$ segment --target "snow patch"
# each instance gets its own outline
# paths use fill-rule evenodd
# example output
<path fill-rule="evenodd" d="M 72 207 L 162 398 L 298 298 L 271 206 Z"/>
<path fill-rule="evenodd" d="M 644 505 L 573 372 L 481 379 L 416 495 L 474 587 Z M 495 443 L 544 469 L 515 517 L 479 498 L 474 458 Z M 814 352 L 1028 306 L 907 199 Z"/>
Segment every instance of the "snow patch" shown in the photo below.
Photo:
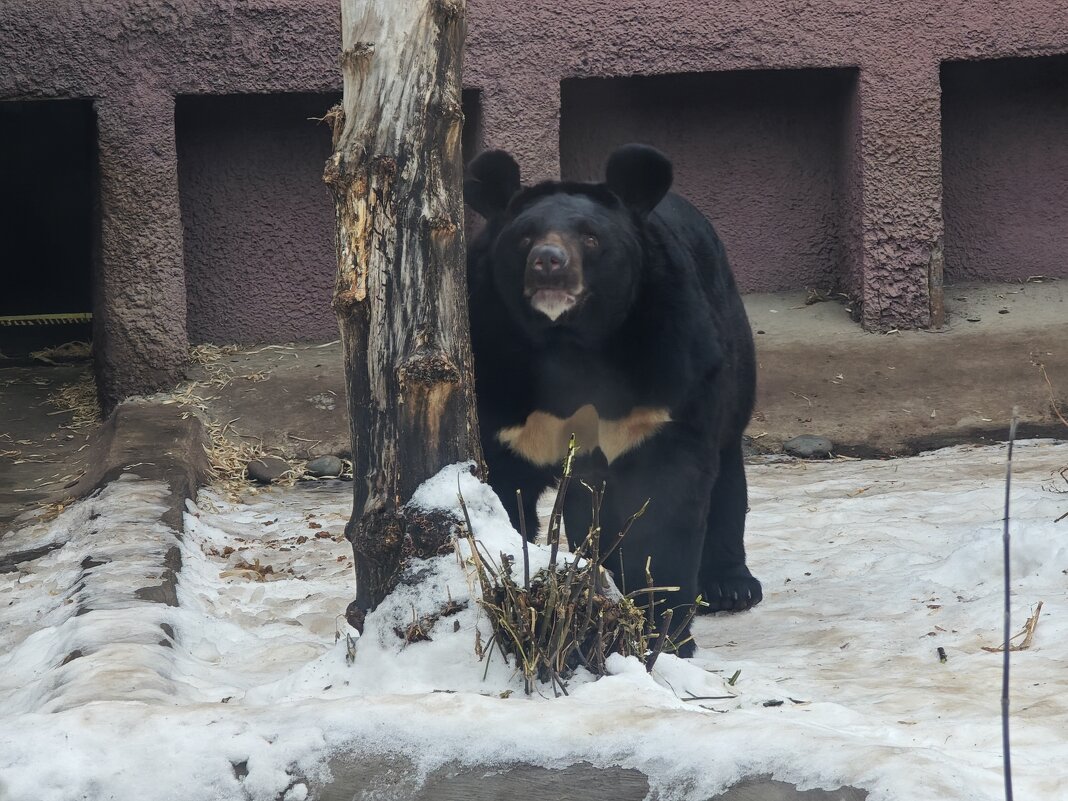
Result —
<path fill-rule="evenodd" d="M 608 678 L 576 677 L 566 698 L 523 697 L 520 677 L 495 653 L 488 666 L 474 655 L 475 630 L 489 637 L 461 541 L 457 552 L 412 564 L 413 578 L 367 619 L 351 665 L 343 610 L 353 595 L 351 552 L 342 534 L 351 506 L 351 488 L 337 481 L 261 492 L 252 504 L 234 504 L 206 491 L 186 513 L 177 608 L 129 603 L 130 587 L 149 583 L 129 567 L 167 543 L 151 522 L 164 488 L 139 481 L 119 482 L 56 518 L 5 537 L 4 549 L 62 541 L 64 546 L 0 579 L 0 799 L 303 799 L 325 780 L 330 757 L 407 754 L 422 775 L 444 764 L 502 766 L 517 760 L 554 768 L 579 761 L 639 769 L 664 798 L 704 798 L 746 776 L 765 774 L 806 787 L 863 786 L 874 801 L 921 798 L 1000 799 L 999 656 L 982 650 L 999 642 L 1001 629 L 1001 501 L 1005 447 L 948 449 L 914 458 L 880 462 L 788 463 L 750 467 L 749 561 L 765 587 L 765 602 L 747 613 L 698 618 L 694 632 L 701 649 L 692 661 L 662 655 L 651 675 L 635 659 L 611 658 Z M 1068 627 L 1059 614 L 1067 602 L 1068 529 L 1055 523 L 1068 498 L 1049 491 L 1054 471 L 1068 463 L 1068 443 L 1019 442 L 1013 488 L 1013 621 L 1018 630 L 1038 600 L 1046 602 L 1034 646 L 1013 656 L 1012 706 L 1016 788 L 1021 797 L 1055 801 L 1068 783 L 1068 743 L 1062 735 L 1068 709 Z M 420 487 L 410 503 L 427 510 L 456 509 L 462 492 L 485 555 L 521 557 L 521 544 L 497 498 L 462 465 L 453 465 Z M 392 629 L 439 610 L 449 597 L 468 606 L 434 624 L 429 641 L 406 644 Z M 121 557 L 92 568 L 95 612 L 74 616 L 82 561 L 103 548 Z M 162 620 L 175 631 L 173 647 L 144 645 Z M 59 664 L 74 642 L 92 643 L 94 653 Z M 547 548 L 531 546 L 532 570 L 548 563 Z"/>

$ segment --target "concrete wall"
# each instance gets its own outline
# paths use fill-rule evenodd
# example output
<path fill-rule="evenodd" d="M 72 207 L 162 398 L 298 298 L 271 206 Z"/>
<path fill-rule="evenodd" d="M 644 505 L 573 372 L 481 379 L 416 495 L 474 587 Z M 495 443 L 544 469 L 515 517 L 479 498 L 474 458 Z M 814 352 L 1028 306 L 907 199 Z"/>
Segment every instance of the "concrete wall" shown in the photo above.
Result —
<path fill-rule="evenodd" d="M 833 278 L 854 295 L 865 328 L 927 327 L 940 292 L 930 273 L 943 236 L 941 63 L 1068 54 L 1068 7 L 1053 0 L 910 0 L 881 4 L 858 0 L 816 4 L 794 0 L 574 0 L 568 4 L 522 0 L 469 0 L 465 85 L 479 92 L 482 142 L 513 151 L 531 180 L 557 176 L 561 167 L 578 169 L 611 139 L 679 137 L 680 186 L 699 194 L 727 235 L 748 287 L 798 285 Z M 98 148 L 96 322 L 98 369 L 105 401 L 167 385 L 180 376 L 189 338 L 235 332 L 218 328 L 222 307 L 206 310 L 209 254 L 197 244 L 188 263 L 181 214 L 174 98 L 193 95 L 320 93 L 338 91 L 339 19 L 336 0 L 179 0 L 168 5 L 137 0 L 11 0 L 0 5 L 0 99 L 92 98 L 96 112 Z M 1042 89 L 1022 100 L 947 68 L 947 266 L 950 276 L 997 275 L 1012 254 L 1033 253 L 1012 268 L 1018 274 L 1047 263 L 1062 264 L 1065 194 L 1058 189 L 1064 153 L 1055 147 L 1038 169 L 1025 160 L 1063 127 L 1052 90 Z M 618 105 L 611 109 L 623 126 L 592 139 L 572 127 L 585 113 L 567 98 L 598 78 L 721 73 L 695 80 L 705 94 L 676 104 L 677 113 L 659 125 Z M 975 176 L 1034 169 L 1043 201 L 1023 206 L 1020 185 L 987 193 L 966 189 Z M 303 202 L 281 209 L 295 217 L 296 239 L 307 244 L 319 222 L 310 182 Z M 1022 235 L 1002 226 L 973 248 L 994 209 L 1027 208 Z M 227 269 L 254 276 L 259 253 L 229 245 Z M 1007 164 L 974 155 L 1018 135 L 1031 143 L 1014 148 Z M 294 268 L 287 290 L 320 280 L 317 256 Z M 286 318 L 318 336 L 326 308 Z M 822 69 L 855 74 L 849 91 L 829 90 Z M 728 194 L 727 203 L 703 186 L 705 171 Z M 1002 125 L 1005 115 L 981 109 L 991 101 L 1020 122 Z M 263 309 L 285 293 L 273 289 L 256 302 Z M 266 325 L 270 317 L 257 310 L 244 325 Z M 734 122 L 751 133 L 748 141 L 732 140 Z M 701 153 L 732 163 L 703 166 Z M 814 99 L 806 108 L 784 85 Z M 187 292 L 187 263 L 198 285 Z M 246 330 L 241 339 L 259 339 L 261 332 Z M 197 310 L 190 326 L 187 297 Z M 647 89 L 641 103 L 659 102 Z M 700 139 L 705 124 L 715 136 Z"/>
<path fill-rule="evenodd" d="M 339 91 L 337 60 L 339 36 L 337 6 L 324 0 L 188 0 L 167 4 L 135 0 L 17 0 L 0 4 L 0 100 L 91 98 L 97 120 L 97 215 L 93 296 L 95 365 L 103 402 L 108 408 L 127 395 L 154 391 L 174 384 L 182 376 L 188 352 L 185 269 L 174 122 L 175 96 Z"/>
<path fill-rule="evenodd" d="M 468 82 L 483 89 L 483 123 L 486 140 L 514 150 L 531 177 L 548 177 L 559 171 L 560 82 L 568 79 L 759 70 L 858 69 L 857 83 L 843 128 L 841 221 L 843 263 L 837 271 L 860 303 L 862 323 L 870 330 L 927 326 L 932 318 L 931 263 L 943 235 L 939 66 L 940 62 L 1068 52 L 1068 8 L 1051 0 L 922 2 L 915 0 L 882 4 L 853 0 L 831 3 L 735 0 L 712 4 L 691 0 L 576 0 L 566 6 L 511 0 L 472 0 Z"/>
<path fill-rule="evenodd" d="M 1068 55 L 1044 58 L 949 63 L 942 69 L 942 105 L 945 238 L 945 269 L 947 281 L 974 280 L 1024 280 L 1031 276 L 1068 278 Z"/>

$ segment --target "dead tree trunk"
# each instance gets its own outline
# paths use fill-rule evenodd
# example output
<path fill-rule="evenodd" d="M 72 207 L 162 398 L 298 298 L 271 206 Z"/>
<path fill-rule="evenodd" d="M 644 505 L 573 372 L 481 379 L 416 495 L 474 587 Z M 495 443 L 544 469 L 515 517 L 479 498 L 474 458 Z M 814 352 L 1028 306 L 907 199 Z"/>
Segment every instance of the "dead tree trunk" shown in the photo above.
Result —
<path fill-rule="evenodd" d="M 461 71 L 465 26 L 463 0 L 341 0 L 344 92 L 342 110 L 334 116 L 335 148 L 324 175 L 335 196 L 338 267 L 334 299 L 344 350 L 354 471 L 354 507 L 346 532 L 354 551 L 357 578 L 356 615 L 375 607 L 392 587 L 405 557 L 437 549 L 449 536 L 448 524 L 408 520 L 402 507 L 420 483 L 450 463 L 471 459 L 482 465 L 474 403 L 463 236 Z"/>

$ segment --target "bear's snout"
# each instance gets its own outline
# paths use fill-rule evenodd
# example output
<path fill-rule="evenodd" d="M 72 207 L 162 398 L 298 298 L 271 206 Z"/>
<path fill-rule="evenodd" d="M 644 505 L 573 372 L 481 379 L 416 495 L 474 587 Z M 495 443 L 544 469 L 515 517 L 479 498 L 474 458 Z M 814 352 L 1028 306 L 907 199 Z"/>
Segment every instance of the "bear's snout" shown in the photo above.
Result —
<path fill-rule="evenodd" d="M 569 261 L 568 255 L 562 247 L 554 244 L 542 244 L 532 248 L 528 257 L 527 266 L 528 270 L 539 276 L 552 276 L 565 270 Z"/>
<path fill-rule="evenodd" d="M 554 236 L 549 236 L 534 244 L 527 256 L 524 285 L 524 294 L 529 300 L 533 309 L 555 322 L 563 314 L 575 306 L 583 289 L 581 258 L 572 252 L 566 242 Z"/>
<path fill-rule="evenodd" d="M 561 289 L 574 291 L 580 288 L 582 283 L 582 259 L 575 242 L 569 237 L 551 231 L 535 239 L 527 255 L 525 270 L 525 289 L 528 296 L 539 289 Z"/>

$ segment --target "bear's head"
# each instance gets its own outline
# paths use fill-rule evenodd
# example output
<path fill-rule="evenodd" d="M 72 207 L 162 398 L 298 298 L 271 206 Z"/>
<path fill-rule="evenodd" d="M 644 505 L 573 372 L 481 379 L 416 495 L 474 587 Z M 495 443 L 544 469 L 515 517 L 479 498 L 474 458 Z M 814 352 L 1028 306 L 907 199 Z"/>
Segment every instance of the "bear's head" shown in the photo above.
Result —
<path fill-rule="evenodd" d="M 643 145 L 627 145 L 615 151 L 607 161 L 604 183 L 547 182 L 523 189 L 518 164 L 504 151 L 485 151 L 470 163 L 464 186 L 465 202 L 487 219 L 484 248 L 476 257 L 489 261 L 476 267 L 485 272 L 512 316 L 529 335 L 541 340 L 549 331 L 571 334 L 588 341 L 602 341 L 623 323 L 635 302 L 643 277 L 646 217 L 663 198 L 672 184 L 672 164 L 661 152 Z"/>

